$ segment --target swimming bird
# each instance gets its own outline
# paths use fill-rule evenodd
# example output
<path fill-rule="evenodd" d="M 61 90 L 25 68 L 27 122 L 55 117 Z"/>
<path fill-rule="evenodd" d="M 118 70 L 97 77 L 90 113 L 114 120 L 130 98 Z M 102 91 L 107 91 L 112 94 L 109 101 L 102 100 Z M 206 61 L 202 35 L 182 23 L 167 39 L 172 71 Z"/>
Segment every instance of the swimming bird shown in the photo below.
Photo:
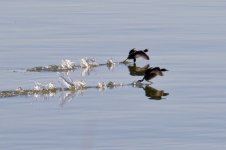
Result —
<path fill-rule="evenodd" d="M 129 59 L 133 59 L 134 63 L 136 62 L 136 58 L 142 57 L 143 58 L 147 60 L 149 60 L 149 56 L 146 54 L 148 51 L 148 49 L 141 50 L 137 50 L 134 48 L 132 49 L 131 49 L 128 56 L 126 60 L 122 61 L 124 62 Z"/>
<path fill-rule="evenodd" d="M 149 81 L 159 75 L 159 76 L 163 76 L 163 72 L 168 71 L 168 70 L 164 68 L 161 69 L 158 67 L 151 68 L 153 67 L 150 68 L 145 71 L 145 72 L 144 76 L 142 80 L 137 80 L 140 82 L 142 82 L 144 80 Z"/>

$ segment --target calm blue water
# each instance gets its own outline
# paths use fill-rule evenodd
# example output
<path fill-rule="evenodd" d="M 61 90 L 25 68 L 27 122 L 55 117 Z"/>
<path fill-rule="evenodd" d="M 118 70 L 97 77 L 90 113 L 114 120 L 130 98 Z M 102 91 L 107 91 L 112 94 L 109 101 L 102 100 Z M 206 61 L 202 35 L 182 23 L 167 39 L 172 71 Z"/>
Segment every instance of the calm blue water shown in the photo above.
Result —
<path fill-rule="evenodd" d="M 226 2 L 221 0 L 214 1 L 208 0 L 168 1 L 164 0 L 160 1 L 155 0 L 127 1 L 115 0 L 105 1 L 101 0 L 93 1 L 63 1 L 12 0 L 10 1 L 0 1 L 0 90 L 14 90 L 18 87 L 32 89 L 36 80 L 44 84 L 52 82 L 60 86 L 57 72 L 26 72 L 26 69 L 38 66 L 44 66 L 53 64 L 59 65 L 62 59 L 69 59 L 78 63 L 83 57 L 93 57 L 100 63 L 105 63 L 110 57 L 117 61 L 125 60 L 130 49 L 134 47 L 140 49 L 148 48 L 151 59 L 147 61 L 139 59 L 136 64 L 139 68 L 146 65 L 163 67 L 169 70 L 164 77 L 155 78 L 151 87 L 141 88 L 127 86 L 99 91 L 95 88 L 86 90 L 80 93 L 60 92 L 52 96 L 23 96 L 0 99 L 0 149 L 21 150 L 30 149 L 34 150 L 45 149 L 51 150 L 72 149 L 84 149 L 91 150 L 95 149 L 112 150 L 118 149 L 131 150 L 147 150 L 152 149 L 161 150 L 170 149 L 199 150 L 226 149 L 226 131 L 225 127 L 226 121 L 226 103 L 225 98 L 226 72 L 225 68 L 226 62 Z M 96 68 L 84 77 L 80 69 L 70 73 L 70 77 L 75 80 L 84 80 L 89 86 L 94 86 L 100 81 L 106 82 L 110 81 L 121 82 L 127 84 L 142 78 L 141 76 L 133 76 L 129 71 L 129 67 L 125 65 L 117 65 L 111 71 L 105 66 Z M 156 100 L 150 93 L 157 90 L 170 94 L 160 100 Z"/>

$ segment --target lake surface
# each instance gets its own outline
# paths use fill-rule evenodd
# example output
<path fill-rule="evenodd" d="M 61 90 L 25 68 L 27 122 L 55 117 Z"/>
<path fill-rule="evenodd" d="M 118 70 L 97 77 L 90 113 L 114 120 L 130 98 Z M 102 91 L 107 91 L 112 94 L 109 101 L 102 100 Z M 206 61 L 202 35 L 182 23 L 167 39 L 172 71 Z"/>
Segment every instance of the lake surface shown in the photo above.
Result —
<path fill-rule="evenodd" d="M 0 98 L 0 149 L 21 150 L 30 149 L 35 150 L 46 149 L 50 150 L 73 149 L 83 149 L 92 150 L 96 149 L 111 150 L 119 149 L 130 150 L 147 150 L 151 149 L 160 150 L 170 149 L 199 150 L 226 149 L 226 72 L 225 68 L 226 62 L 226 1 L 220 0 L 191 0 L 185 1 L 175 0 L 171 1 L 163 0 L 159 1 L 155 0 L 126 1 L 116 0 L 105 1 L 101 0 L 93 1 L 63 1 L 12 0 L 0 2 L 0 91 L 13 90 L 19 87 L 32 90 L 35 80 L 44 84 L 51 82 L 60 87 L 59 74 L 55 72 L 29 72 L 25 70 L 37 66 L 60 65 L 62 59 L 68 59 L 78 64 L 82 58 L 89 57 L 95 58 L 98 63 L 105 63 L 110 58 L 118 62 L 126 58 L 130 49 L 135 48 L 142 49 L 149 48 L 150 61 L 138 59 L 135 67 L 133 63 L 126 65 L 122 64 L 116 65 L 113 69 L 109 69 L 105 66 L 96 67 L 88 74 L 82 74 L 82 69 L 76 69 L 68 74 L 74 80 L 84 80 L 88 86 L 96 86 L 98 82 L 107 82 L 112 81 L 120 83 L 129 84 L 142 78 L 142 76 L 137 76 L 136 68 L 150 65 L 168 69 L 164 76 L 155 78 L 150 86 L 136 87 L 129 85 L 101 91 L 95 88 L 91 88 L 77 92 L 58 92 L 54 95 L 41 95 L 19 96 L 7 98 Z M 155 93 L 164 91 L 167 95 L 160 97 L 156 97 Z"/>

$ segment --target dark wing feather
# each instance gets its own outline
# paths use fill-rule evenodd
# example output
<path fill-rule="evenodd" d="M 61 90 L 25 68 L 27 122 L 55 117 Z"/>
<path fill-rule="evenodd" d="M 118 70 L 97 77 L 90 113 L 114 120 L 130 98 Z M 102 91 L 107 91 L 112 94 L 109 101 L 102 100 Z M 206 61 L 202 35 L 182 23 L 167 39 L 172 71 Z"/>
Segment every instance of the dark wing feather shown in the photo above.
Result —
<path fill-rule="evenodd" d="M 161 76 L 163 76 L 163 74 L 160 68 L 158 67 L 156 67 L 152 69 L 151 73 Z"/>
<path fill-rule="evenodd" d="M 144 80 L 148 80 L 147 81 L 152 79 L 156 77 L 156 74 L 155 73 L 151 73 L 149 74 L 145 74 L 144 78 L 146 79 Z"/>
<path fill-rule="evenodd" d="M 150 59 L 148 55 L 145 53 L 143 54 L 145 55 L 140 56 L 143 58 L 147 60 L 149 60 Z"/>
<path fill-rule="evenodd" d="M 135 48 L 134 48 L 130 50 L 129 55 L 135 52 L 136 52 Z"/>
<path fill-rule="evenodd" d="M 144 52 L 142 51 L 138 51 L 136 54 L 136 58 L 141 57 L 147 60 L 149 60 L 149 56 Z"/>

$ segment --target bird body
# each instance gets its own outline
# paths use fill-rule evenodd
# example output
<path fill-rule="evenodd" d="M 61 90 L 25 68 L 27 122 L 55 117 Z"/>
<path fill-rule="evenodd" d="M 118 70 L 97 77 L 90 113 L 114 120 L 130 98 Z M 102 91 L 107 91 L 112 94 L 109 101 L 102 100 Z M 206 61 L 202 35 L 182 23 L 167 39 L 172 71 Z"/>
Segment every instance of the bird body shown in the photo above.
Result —
<path fill-rule="evenodd" d="M 146 54 L 148 51 L 148 49 L 142 50 L 137 50 L 134 48 L 132 49 L 131 49 L 127 58 L 125 61 L 122 62 L 124 62 L 129 59 L 133 59 L 134 63 L 135 63 L 137 58 L 141 57 L 147 60 L 149 60 L 149 56 Z"/>
<path fill-rule="evenodd" d="M 163 72 L 168 71 L 168 70 L 164 68 L 161 69 L 158 67 L 151 68 L 153 67 L 149 68 L 145 71 L 145 72 L 144 76 L 142 80 L 138 80 L 141 82 L 144 80 L 149 81 L 157 76 L 163 76 Z"/>

